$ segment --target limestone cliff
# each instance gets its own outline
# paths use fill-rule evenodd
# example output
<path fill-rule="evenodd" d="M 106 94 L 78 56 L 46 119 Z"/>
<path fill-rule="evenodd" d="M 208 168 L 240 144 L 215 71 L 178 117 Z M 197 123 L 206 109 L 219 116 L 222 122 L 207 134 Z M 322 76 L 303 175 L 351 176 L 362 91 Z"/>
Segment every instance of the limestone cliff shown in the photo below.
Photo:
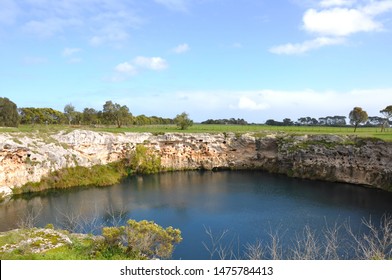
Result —
<path fill-rule="evenodd" d="M 148 133 L 128 133 L 118 134 L 77 130 L 68 133 L 64 132 L 52 135 L 4 133 L 0 135 L 0 191 L 10 195 L 12 188 L 20 186 L 30 181 L 39 181 L 44 176 L 53 171 L 68 167 L 106 164 L 121 159 L 138 144 L 146 145 L 160 155 L 162 167 L 167 170 L 202 169 L 257 169 L 284 174 L 295 177 L 351 183 L 392 190 L 392 144 L 373 139 L 362 139 L 346 136 L 320 135 L 296 136 L 281 134 L 274 134 L 258 137 L 252 134 L 236 135 L 232 133 L 222 134 L 209 134 L 169 133 L 161 135 L 155 135 Z"/>

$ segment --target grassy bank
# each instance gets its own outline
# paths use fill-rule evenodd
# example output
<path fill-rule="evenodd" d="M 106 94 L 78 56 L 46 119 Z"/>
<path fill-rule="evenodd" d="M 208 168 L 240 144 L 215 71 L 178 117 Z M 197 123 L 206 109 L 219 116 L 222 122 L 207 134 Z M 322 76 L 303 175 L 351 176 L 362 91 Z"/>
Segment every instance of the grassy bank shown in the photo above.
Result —
<path fill-rule="evenodd" d="M 392 141 L 392 129 L 386 132 L 381 132 L 379 127 L 359 127 L 355 133 L 353 127 L 337 127 L 315 126 L 277 126 L 255 125 L 212 125 L 196 124 L 186 130 L 180 130 L 174 125 L 156 125 L 134 126 L 118 128 L 113 126 L 104 126 L 100 127 L 82 126 L 52 125 L 38 125 L 34 126 L 28 125 L 22 125 L 17 128 L 0 128 L 0 132 L 43 133 L 56 133 L 60 131 L 71 131 L 74 129 L 82 129 L 100 132 L 122 133 L 127 132 L 141 133 L 146 132 L 155 134 L 174 133 L 223 133 L 232 132 L 238 134 L 250 132 L 259 133 L 262 135 L 275 132 L 282 132 L 290 134 L 325 134 L 348 135 L 356 135 L 359 137 L 373 137 L 382 139 L 386 141 Z"/>
<path fill-rule="evenodd" d="M 13 194 L 16 195 L 24 193 L 30 193 L 44 191 L 50 189 L 64 189 L 78 186 L 82 187 L 91 186 L 95 186 L 99 187 L 113 185 L 120 182 L 122 178 L 127 175 L 127 170 L 125 165 L 121 162 L 117 162 L 106 165 L 97 165 L 89 168 L 80 166 L 61 169 L 53 172 L 46 176 L 39 182 L 29 182 L 19 188 L 13 188 Z"/>
<path fill-rule="evenodd" d="M 130 152 L 123 160 L 107 164 L 108 165 L 97 165 L 90 167 L 84 167 L 80 166 L 64 168 L 53 172 L 44 177 L 38 182 L 29 182 L 18 188 L 13 188 L 13 195 L 17 195 L 25 193 L 32 193 L 39 192 L 51 189 L 64 189 L 74 187 L 86 187 L 90 186 L 101 187 L 113 185 L 118 183 L 125 177 L 131 174 L 148 174 L 160 172 L 162 169 L 160 156 L 156 154 L 142 145 L 137 145 L 135 150 Z"/>

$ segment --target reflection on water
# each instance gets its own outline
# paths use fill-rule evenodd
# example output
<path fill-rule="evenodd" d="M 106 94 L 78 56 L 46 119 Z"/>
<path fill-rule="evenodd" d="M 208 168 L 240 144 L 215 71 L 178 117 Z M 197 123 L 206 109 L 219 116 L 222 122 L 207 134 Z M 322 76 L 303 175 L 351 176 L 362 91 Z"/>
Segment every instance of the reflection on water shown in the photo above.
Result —
<path fill-rule="evenodd" d="M 43 195 L 30 198 L 18 198 L 0 205 L 0 232 L 17 227 L 18 221 L 27 213 L 37 213 L 37 227 L 51 223 L 57 226 L 78 228 L 79 230 L 99 233 L 99 226 L 123 223 L 128 219 L 153 220 L 165 227 L 171 225 L 181 229 L 184 240 L 176 249 L 174 257 L 188 259 L 204 259 L 210 257 L 201 243 L 207 240 L 205 228 L 218 232 L 228 229 L 244 243 L 266 238 L 271 230 L 280 229 L 283 233 L 282 240 L 288 239 L 308 225 L 315 229 L 324 227 L 326 223 L 342 222 L 349 219 L 353 225 L 359 224 L 362 218 L 378 219 L 384 214 L 392 213 L 392 194 L 377 190 L 348 185 L 295 179 L 258 172 L 182 172 L 143 176 L 135 176 L 124 180 L 121 184 L 104 188 L 79 188 L 63 191 L 54 191 Z"/>

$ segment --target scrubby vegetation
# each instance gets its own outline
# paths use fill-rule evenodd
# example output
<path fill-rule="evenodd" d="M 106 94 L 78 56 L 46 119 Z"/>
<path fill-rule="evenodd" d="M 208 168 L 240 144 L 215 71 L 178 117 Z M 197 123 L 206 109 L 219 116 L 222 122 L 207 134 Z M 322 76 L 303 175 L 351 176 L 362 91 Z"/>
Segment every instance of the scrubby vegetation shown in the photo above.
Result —
<path fill-rule="evenodd" d="M 131 151 L 126 158 L 126 165 L 128 166 L 130 173 L 149 174 L 156 173 L 161 171 L 161 160 L 160 156 L 151 149 L 148 148 L 143 145 L 137 145 L 134 151 Z"/>
<path fill-rule="evenodd" d="M 171 257 L 175 244 L 176 244 L 182 241 L 180 230 L 169 227 L 165 229 L 153 222 L 144 220 L 139 222 L 130 219 L 125 226 L 117 227 L 107 227 L 103 228 L 103 235 L 106 245 L 115 250 L 121 251 L 125 254 L 129 254 L 138 256 L 142 256 L 149 259 L 154 258 L 162 258 L 167 259 Z"/>
<path fill-rule="evenodd" d="M 54 229 L 51 224 L 44 228 L 23 228 L 3 233 L 0 233 L 0 259 L 20 259 L 85 260 L 156 259 L 170 259 L 176 245 L 182 241 L 181 230 L 170 227 L 164 228 L 151 221 L 142 221 L 128 220 L 123 226 L 103 227 L 101 235 L 81 234 L 72 233 L 66 230 Z M 354 232 L 349 222 L 327 226 L 322 231 L 316 231 L 308 226 L 291 238 L 292 242 L 283 245 L 282 239 L 285 235 L 278 231 L 269 233 L 269 238 L 242 245 L 239 244 L 239 238 L 226 231 L 216 234 L 210 229 L 206 229 L 209 240 L 202 243 L 212 259 L 237 259 L 258 260 L 265 259 L 280 260 L 284 259 L 295 260 L 339 260 L 348 259 L 371 260 L 390 260 L 392 256 L 392 217 L 384 216 L 378 223 L 371 220 L 363 220 L 361 232 Z"/>
<path fill-rule="evenodd" d="M 64 189 L 77 186 L 84 187 L 92 186 L 101 187 L 113 185 L 120 182 L 125 177 L 134 173 L 141 174 L 151 174 L 161 171 L 161 161 L 160 156 L 156 154 L 153 150 L 141 145 L 137 145 L 135 150 L 129 152 L 129 154 L 123 160 L 105 165 L 97 165 L 90 167 L 86 167 L 78 166 L 65 168 L 52 172 L 48 175 L 42 178 L 40 182 L 29 182 L 18 188 L 13 188 L 13 194 L 16 195 L 24 193 L 30 193 L 44 191 L 50 189 Z"/>
<path fill-rule="evenodd" d="M 120 259 L 133 259 L 170 258 L 176 245 L 182 240 L 180 230 L 169 227 L 165 229 L 151 221 L 141 221 L 129 220 L 125 226 L 115 227 L 106 227 L 102 229 L 102 235 L 96 236 L 89 234 L 81 234 L 71 233 L 65 230 L 54 229 L 51 224 L 44 229 L 40 228 L 25 228 L 14 230 L 0 234 L 0 259 L 26 259 L 30 260 L 39 259 L 72 260 L 76 260 L 105 259 L 109 260 Z"/>
<path fill-rule="evenodd" d="M 112 185 L 118 183 L 123 177 L 127 175 L 125 167 L 122 162 L 117 162 L 106 165 L 97 165 L 89 168 L 79 166 L 66 168 L 52 172 L 48 175 L 42 178 L 41 182 L 29 182 L 19 188 L 13 188 L 13 193 L 16 194 L 37 192 L 52 189 L 63 189 L 71 187 L 79 186 L 83 187 L 88 186 L 96 186 L 98 187 Z"/>

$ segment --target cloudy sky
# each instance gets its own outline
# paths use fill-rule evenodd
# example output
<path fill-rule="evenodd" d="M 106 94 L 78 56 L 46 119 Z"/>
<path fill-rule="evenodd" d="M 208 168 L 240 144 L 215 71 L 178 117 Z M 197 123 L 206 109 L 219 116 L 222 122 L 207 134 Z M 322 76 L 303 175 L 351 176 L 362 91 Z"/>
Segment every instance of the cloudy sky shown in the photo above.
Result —
<path fill-rule="evenodd" d="M 144 114 L 171 117 L 186 110 L 196 122 L 212 118 L 242 118 L 254 122 L 263 122 L 271 117 L 279 121 L 288 116 L 294 120 L 303 116 L 321 117 L 329 115 L 347 115 L 354 106 L 361 106 L 371 115 L 379 115 L 379 111 L 392 103 L 392 0 L 165 0 L 0 0 L 0 96 L 8 97 L 20 107 L 51 107 L 61 111 L 70 102 L 80 111 L 89 106 L 99 110 L 107 99 L 128 106 L 134 115 Z"/>

